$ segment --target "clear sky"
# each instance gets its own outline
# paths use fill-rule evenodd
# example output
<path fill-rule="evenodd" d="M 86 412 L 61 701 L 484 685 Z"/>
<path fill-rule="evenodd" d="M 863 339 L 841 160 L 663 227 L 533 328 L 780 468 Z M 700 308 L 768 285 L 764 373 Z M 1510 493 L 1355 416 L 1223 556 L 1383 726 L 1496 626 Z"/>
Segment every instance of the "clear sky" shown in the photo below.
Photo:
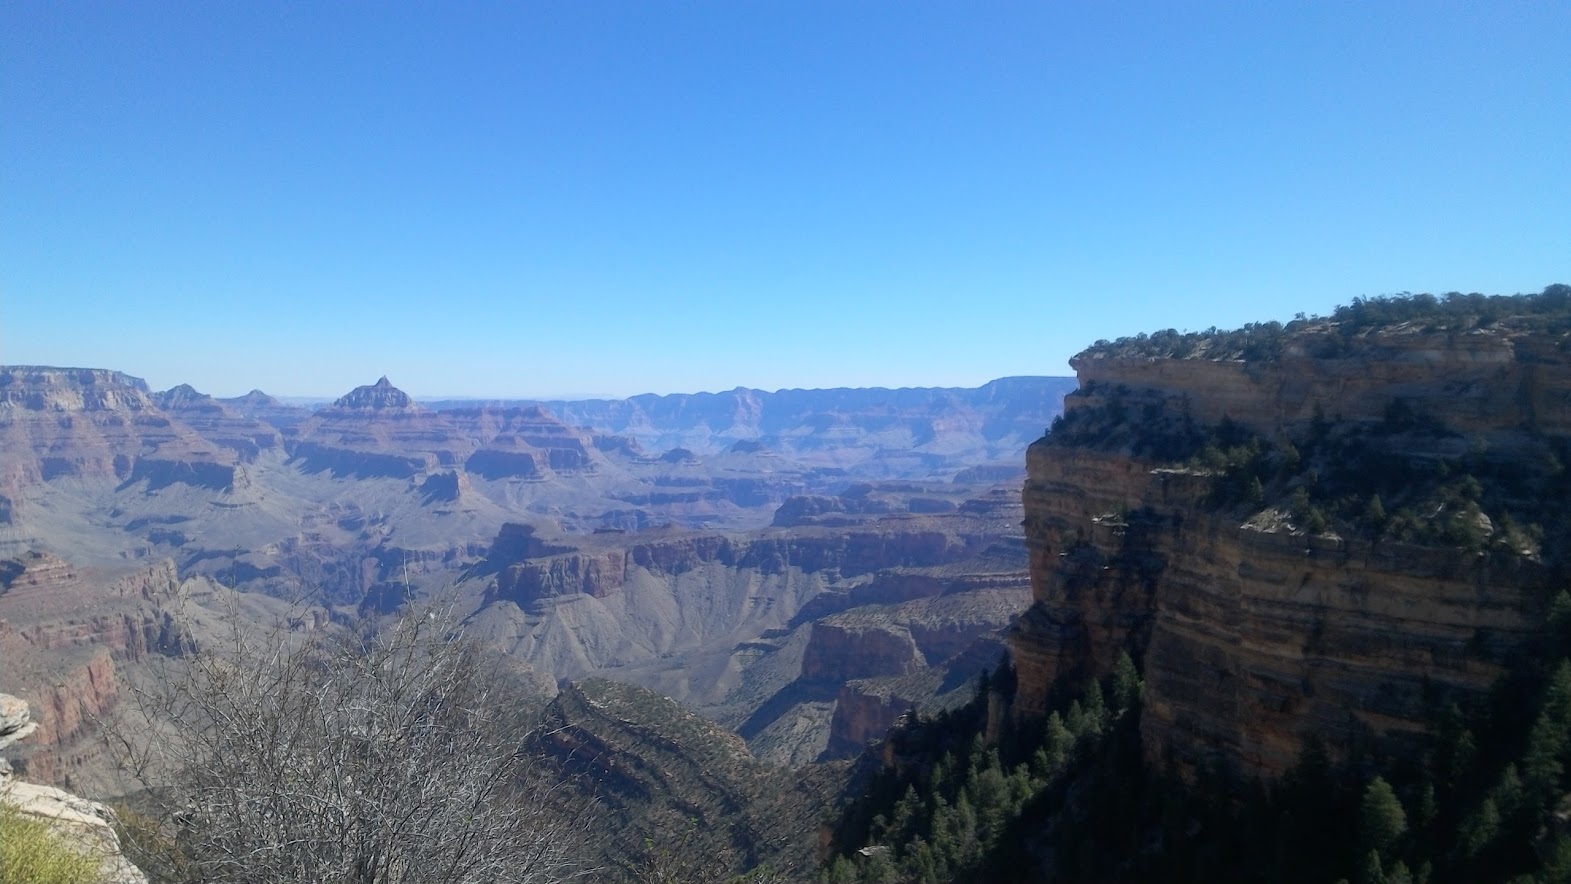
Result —
<path fill-rule="evenodd" d="M 0 362 L 110 367 L 144 377 L 157 389 L 188 381 L 203 392 L 335 395 L 385 374 L 414 395 L 525 395 L 834 386 L 975 385 L 1005 374 L 1069 374 L 1065 359 L 1093 340 L 1170 327 L 1195 329 L 1325 311 L 1356 296 L 1405 291 L 1515 293 L 1571 280 L 1571 4 L 1563 2 L 835 2 L 71 3 L 9 1 L 0 6 Z"/>

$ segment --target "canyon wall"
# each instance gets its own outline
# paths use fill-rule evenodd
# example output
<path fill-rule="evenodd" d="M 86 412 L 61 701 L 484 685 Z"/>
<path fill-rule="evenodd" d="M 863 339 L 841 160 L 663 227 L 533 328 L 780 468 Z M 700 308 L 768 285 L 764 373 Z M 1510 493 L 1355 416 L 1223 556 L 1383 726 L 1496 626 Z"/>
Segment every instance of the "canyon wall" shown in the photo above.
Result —
<path fill-rule="evenodd" d="M 0 659 L 5 660 L 0 685 L 26 698 L 32 705 L 38 733 L 12 757 L 32 780 L 54 784 L 101 780 L 111 763 L 97 728 L 114 715 L 122 697 L 123 667 L 136 665 L 150 654 L 179 655 L 190 643 L 167 609 L 181 589 L 173 563 L 166 560 L 116 574 L 80 572 L 67 562 L 48 554 L 34 553 L 0 562 Z"/>
<path fill-rule="evenodd" d="M 1496 328 L 1453 334 L 1403 326 L 1352 336 L 1321 328 L 1290 335 L 1278 358 L 1251 362 L 1082 354 L 1073 361 L 1081 387 L 1066 400 L 1066 425 L 1029 448 L 1023 503 L 1034 602 L 1010 636 L 1020 684 L 1014 714 L 1026 719 L 1040 717 L 1056 679 L 1106 675 L 1123 651 L 1140 663 L 1146 683 L 1141 729 L 1147 759 L 1186 770 L 1209 764 L 1270 778 L 1290 769 L 1311 739 L 1322 741 L 1335 757 L 1413 758 L 1428 744 L 1427 724 L 1444 704 L 1480 699 L 1538 629 L 1559 573 L 1532 549 L 1512 549 L 1498 518 L 1480 520 L 1485 547 L 1362 535 L 1346 520 L 1308 528 L 1283 499 L 1314 487 L 1314 471 L 1256 484 L 1254 501 L 1221 500 L 1218 470 L 1129 441 L 1155 425 L 1255 435 L 1281 452 L 1340 425 L 1390 423 L 1394 409 L 1423 416 L 1435 429 L 1414 451 L 1415 461 L 1439 462 L 1443 451 L 1467 451 L 1475 459 L 1556 450 L 1571 433 L 1571 350 L 1563 339 Z M 1076 416 L 1098 420 L 1098 434 L 1076 434 Z"/>

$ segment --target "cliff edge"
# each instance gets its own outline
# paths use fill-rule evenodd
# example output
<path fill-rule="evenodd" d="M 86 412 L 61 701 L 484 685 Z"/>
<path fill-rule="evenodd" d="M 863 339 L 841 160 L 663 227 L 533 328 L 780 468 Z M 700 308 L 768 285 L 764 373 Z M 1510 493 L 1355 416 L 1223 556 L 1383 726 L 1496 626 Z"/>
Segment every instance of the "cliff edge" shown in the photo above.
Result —
<path fill-rule="evenodd" d="M 1430 742 L 1437 709 L 1474 704 L 1531 648 L 1556 590 L 1566 586 L 1571 444 L 1571 287 L 1553 286 L 1538 296 L 1362 299 L 1326 318 L 1183 335 L 1172 331 L 1098 344 L 1072 359 L 1079 382 L 1049 434 L 1030 446 L 1023 498 L 1034 602 L 1010 637 L 1020 685 L 1013 712 L 1022 721 L 1044 716 L 1055 680 L 1108 676 L 1123 651 L 1139 662 L 1147 685 L 1139 733 L 1146 760 L 1192 771 L 1205 765 L 1274 778 L 1290 769 L 1313 741 L 1336 759 L 1417 760 Z"/>

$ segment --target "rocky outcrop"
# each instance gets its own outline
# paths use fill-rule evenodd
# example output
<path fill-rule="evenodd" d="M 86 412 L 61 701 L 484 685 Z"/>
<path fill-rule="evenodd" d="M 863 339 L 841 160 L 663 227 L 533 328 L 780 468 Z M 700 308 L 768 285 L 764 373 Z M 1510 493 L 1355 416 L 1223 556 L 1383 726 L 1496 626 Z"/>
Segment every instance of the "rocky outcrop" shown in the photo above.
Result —
<path fill-rule="evenodd" d="M 532 479 L 541 477 L 542 473 L 534 453 L 527 451 L 511 451 L 488 448 L 478 450 L 465 461 L 465 470 L 489 479 L 514 477 Z"/>
<path fill-rule="evenodd" d="M 86 856 L 99 858 L 101 875 L 108 884 L 147 884 L 147 877 L 124 857 L 115 828 L 115 815 L 104 805 L 83 799 L 64 790 L 23 781 L 13 776 L 10 764 L 0 757 L 0 804 L 23 819 L 40 821 L 56 831 L 64 844 Z M 28 704 L 19 698 L 0 692 L 0 749 L 4 749 L 32 733 L 37 727 L 30 719 Z"/>
<path fill-rule="evenodd" d="M 808 649 L 803 659 L 802 674 L 803 679 L 843 682 L 868 677 L 906 675 L 925 667 L 925 659 L 909 629 L 897 624 L 845 624 L 829 622 L 813 623 Z"/>
<path fill-rule="evenodd" d="M 418 408 L 408 395 L 392 385 L 387 377 L 383 376 L 374 384 L 360 386 L 334 401 L 331 407 L 335 409 L 354 410 L 414 410 Z"/>
<path fill-rule="evenodd" d="M 1219 470 L 1161 457 L 1154 426 L 1256 436 L 1297 458 L 1291 444 L 1342 432 L 1338 458 L 1360 458 L 1358 425 L 1394 424 L 1393 414 L 1423 414 L 1435 429 L 1412 446 L 1438 446 L 1435 451 L 1538 451 L 1571 433 L 1571 353 L 1555 342 L 1504 325 L 1465 333 L 1427 332 L 1416 323 L 1356 335 L 1308 323 L 1289 333 L 1279 358 L 1252 362 L 1082 354 L 1074 360 L 1081 387 L 1067 402 L 1065 428 L 1030 446 L 1024 501 L 1034 601 L 1010 637 L 1020 685 L 1015 714 L 1038 717 L 1054 680 L 1106 674 L 1124 650 L 1141 663 L 1146 684 L 1141 729 L 1147 758 L 1191 770 L 1203 764 L 1271 777 L 1292 767 L 1311 738 L 1323 741 L 1336 758 L 1417 759 L 1428 742 L 1427 723 L 1446 702 L 1476 702 L 1539 627 L 1552 573 L 1533 551 L 1513 548 L 1497 534 L 1494 549 L 1364 534 L 1355 521 L 1311 530 L 1282 503 L 1231 500 L 1218 497 Z M 1316 480 L 1279 465 L 1268 480 L 1283 495 Z M 1096 434 L 1077 433 L 1076 418 L 1100 420 Z M 1409 452 L 1422 465 L 1442 457 L 1416 447 Z"/>
<path fill-rule="evenodd" d="M 205 439 L 218 446 L 232 450 L 244 461 L 252 461 L 263 451 L 279 448 L 282 440 L 277 429 L 233 410 L 219 400 L 197 391 L 188 384 L 182 384 L 161 393 L 154 394 L 153 399 L 160 409 L 189 426 Z"/>
<path fill-rule="evenodd" d="M 979 544 L 992 538 L 982 526 L 956 522 L 957 531 L 939 523 L 914 519 L 857 530 L 835 531 L 817 528 L 765 531 L 747 535 L 698 534 L 673 531 L 624 539 L 624 535 L 599 535 L 579 541 L 575 550 L 498 566 L 499 574 L 487 594 L 488 601 L 505 600 L 526 608 L 548 599 L 579 594 L 602 598 L 619 590 L 635 568 L 656 575 L 679 575 L 707 563 L 771 574 L 793 567 L 809 573 L 833 569 L 839 576 L 863 574 L 898 565 L 929 565 L 955 560 L 975 552 Z"/>
<path fill-rule="evenodd" d="M 26 366 L 0 367 L 0 445 L 8 454 L 0 464 L 0 489 L 15 489 L 64 477 L 110 478 L 133 483 L 145 480 L 154 484 L 175 482 L 226 487 L 234 481 L 235 452 L 213 444 L 187 425 L 172 418 L 157 406 L 144 381 L 114 371 Z"/>
<path fill-rule="evenodd" d="M 894 692 L 871 689 L 864 682 L 851 682 L 844 685 L 837 695 L 829 734 L 823 758 L 850 758 L 865 750 L 868 745 L 883 738 L 898 720 L 917 705 L 913 699 Z"/>
<path fill-rule="evenodd" d="M 424 503 L 457 503 L 472 491 L 465 474 L 456 470 L 448 470 L 429 475 L 422 482 L 420 488 Z"/>
<path fill-rule="evenodd" d="M 37 723 L 30 721 L 30 712 L 27 703 L 19 698 L 0 693 L 0 749 L 4 749 L 29 735 L 37 728 Z"/>
<path fill-rule="evenodd" d="M 34 781 L 59 784 L 83 772 L 100 772 L 106 765 L 105 748 L 95 731 L 99 723 L 113 714 L 121 698 L 121 666 L 134 665 L 150 654 L 177 656 L 188 650 L 192 642 L 163 606 L 176 598 L 180 585 L 173 563 L 166 561 L 117 575 L 81 571 L 55 556 L 36 552 L 0 562 L 0 659 L 4 659 L 7 687 L 30 698 L 39 732 L 16 755 Z"/>
<path fill-rule="evenodd" d="M 218 401 L 238 414 L 274 428 L 284 434 L 290 433 L 294 427 L 309 417 L 311 413 L 307 408 L 288 405 L 258 389 L 254 389 L 240 397 L 218 399 Z"/>
<path fill-rule="evenodd" d="M 977 573 L 938 581 L 940 590 L 895 604 L 864 605 L 814 623 L 803 657 L 802 677 L 837 678 L 843 682 L 837 694 L 823 758 L 848 758 L 862 751 L 869 741 L 882 737 L 899 716 L 914 706 L 952 705 L 973 696 L 976 675 L 998 665 L 1005 648 L 1001 637 L 1030 596 L 1025 571 L 986 573 L 984 564 Z"/>
<path fill-rule="evenodd" d="M 540 479 L 556 473 L 586 473 L 597 469 L 594 440 L 567 426 L 539 407 L 429 411 L 383 378 L 373 385 L 362 386 L 315 413 L 296 428 L 287 449 L 307 471 L 328 471 L 336 476 L 414 478 L 434 470 L 458 468 L 485 479 Z"/>
<path fill-rule="evenodd" d="M 1384 419 L 1393 401 L 1401 399 L 1419 413 L 1444 413 L 1447 425 L 1458 432 L 1494 441 L 1510 442 L 1522 430 L 1554 436 L 1571 435 L 1571 354 L 1554 335 L 1515 332 L 1499 326 L 1456 332 L 1436 332 L 1416 321 L 1349 336 L 1331 326 L 1308 327 L 1287 341 L 1276 359 L 1252 361 L 1080 355 L 1071 361 L 1083 391 L 1105 383 L 1157 399 L 1164 411 L 1186 413 L 1202 425 L 1216 423 L 1225 416 L 1266 432 L 1313 420 L 1317 412 L 1330 419 L 1373 422 Z M 1081 407 L 1095 400 L 1070 396 L 1065 408 Z"/>

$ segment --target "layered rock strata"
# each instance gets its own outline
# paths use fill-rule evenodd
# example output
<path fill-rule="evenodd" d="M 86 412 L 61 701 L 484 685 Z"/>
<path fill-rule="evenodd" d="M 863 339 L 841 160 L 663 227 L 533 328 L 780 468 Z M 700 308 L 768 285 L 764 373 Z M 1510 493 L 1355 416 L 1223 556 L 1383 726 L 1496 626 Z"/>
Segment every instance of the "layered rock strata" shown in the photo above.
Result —
<path fill-rule="evenodd" d="M 1016 714 L 1036 718 L 1056 680 L 1106 674 L 1124 650 L 1140 661 L 1147 682 L 1141 733 L 1149 760 L 1185 769 L 1218 764 L 1246 774 L 1279 775 L 1296 763 L 1309 739 L 1321 740 L 1337 757 L 1415 758 L 1427 743 L 1427 723 L 1445 702 L 1477 700 L 1539 627 L 1551 574 L 1531 551 L 1481 552 L 1453 545 L 1412 543 L 1305 529 L 1283 510 L 1218 503 L 1214 471 L 1132 453 L 1139 445 L 1116 442 L 1161 424 L 1257 434 L 1284 449 L 1331 426 L 1391 422 L 1394 404 L 1437 420 L 1436 445 L 1472 452 L 1536 450 L 1571 433 L 1571 353 L 1556 340 L 1499 329 L 1448 335 L 1405 326 L 1356 335 L 1314 327 L 1288 337 L 1279 359 L 1254 362 L 1086 355 L 1073 360 L 1081 388 L 1066 401 L 1066 417 L 1095 413 L 1114 423 L 1103 440 L 1048 437 L 1030 446 L 1024 500 L 1034 602 L 1010 637 L 1020 683 Z"/>
<path fill-rule="evenodd" d="M 29 698 L 36 713 L 37 734 L 13 756 L 34 780 L 56 784 L 79 778 L 96 779 L 109 766 L 96 730 L 97 723 L 112 716 L 121 699 L 122 667 L 138 663 L 150 654 L 180 655 L 190 642 L 165 606 L 176 598 L 181 586 L 172 562 L 164 561 L 116 575 L 97 572 L 81 573 L 60 558 L 44 553 L 34 553 L 0 562 L 0 656 L 7 687 Z"/>
<path fill-rule="evenodd" d="M 114 371 L 26 366 L 0 367 L 0 446 L 8 455 L 0 464 L 0 489 L 14 492 L 22 487 L 66 477 L 109 478 L 130 482 L 146 480 L 155 485 L 182 483 L 228 489 L 239 474 L 236 452 L 213 444 L 157 407 L 144 381 Z"/>

